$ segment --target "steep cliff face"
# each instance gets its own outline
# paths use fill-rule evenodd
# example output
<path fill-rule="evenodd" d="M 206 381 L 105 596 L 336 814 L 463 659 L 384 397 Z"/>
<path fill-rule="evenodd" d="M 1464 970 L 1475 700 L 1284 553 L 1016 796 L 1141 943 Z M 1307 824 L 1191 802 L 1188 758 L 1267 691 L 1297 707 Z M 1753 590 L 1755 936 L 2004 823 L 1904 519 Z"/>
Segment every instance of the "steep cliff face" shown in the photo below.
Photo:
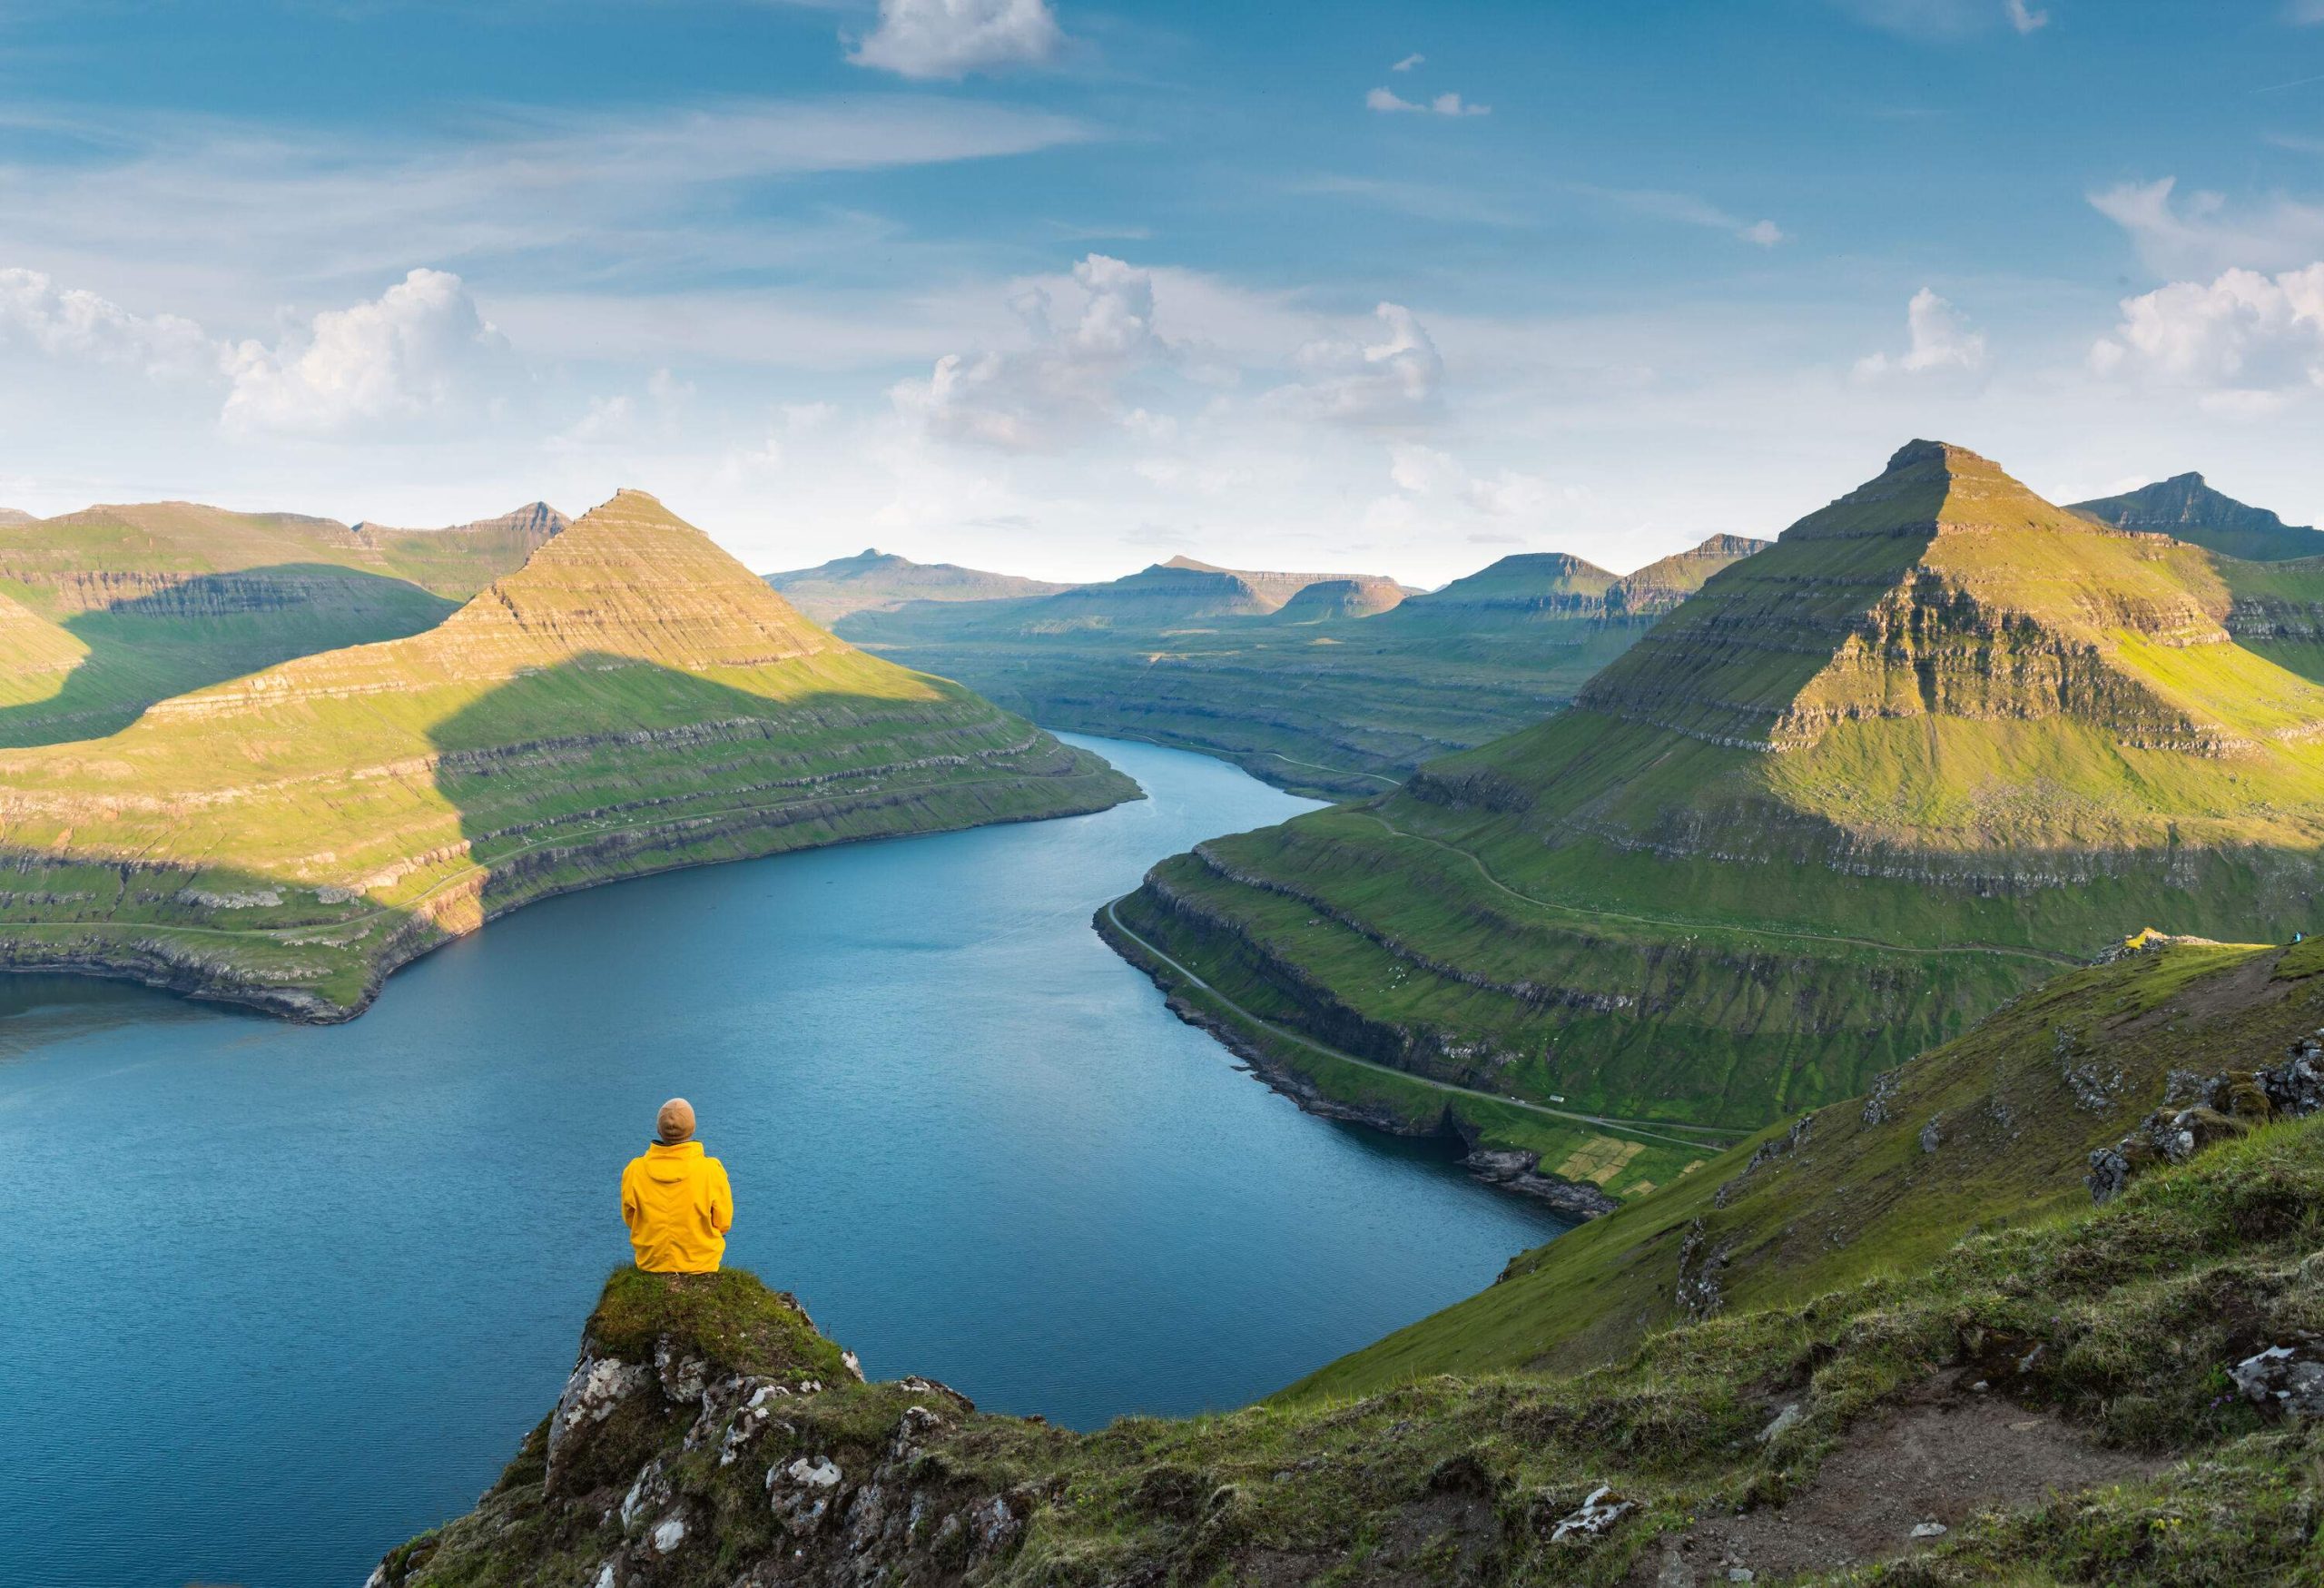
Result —
<path fill-rule="evenodd" d="M 428 631 L 392 642 L 320 653 L 155 704 L 134 726 L 104 740 L 0 755 L 0 853 L 14 885 L 0 892 L 0 955 L 12 964 L 101 970 L 311 1019 L 343 1019 L 365 1007 L 387 972 L 433 945 L 530 900 L 617 876 L 832 842 L 1090 811 L 1137 794 L 1128 779 L 960 688 L 864 656 L 807 621 L 713 543 L 642 493 L 625 492 L 538 547 L 532 558 Z"/>
<path fill-rule="evenodd" d="M 1856 1090 L 1874 1074 L 1958 1031 L 2058 963 L 2095 951 L 2126 919 L 2221 940 L 2287 936 L 2306 927 L 2324 850 L 2324 689 L 2240 643 L 2228 625 L 2234 595 L 2207 552 L 2164 538 L 2113 530 L 2053 508 L 1973 453 L 1915 442 L 1877 478 L 1793 527 L 1775 547 L 1728 566 L 1589 683 L 1571 711 L 1487 746 L 1427 764 L 1397 794 L 1205 845 L 1159 866 L 1122 915 L 1176 959 L 1226 964 L 1226 993 L 1358 1056 L 1469 1087 L 1625 1118 L 1750 1125 Z"/>

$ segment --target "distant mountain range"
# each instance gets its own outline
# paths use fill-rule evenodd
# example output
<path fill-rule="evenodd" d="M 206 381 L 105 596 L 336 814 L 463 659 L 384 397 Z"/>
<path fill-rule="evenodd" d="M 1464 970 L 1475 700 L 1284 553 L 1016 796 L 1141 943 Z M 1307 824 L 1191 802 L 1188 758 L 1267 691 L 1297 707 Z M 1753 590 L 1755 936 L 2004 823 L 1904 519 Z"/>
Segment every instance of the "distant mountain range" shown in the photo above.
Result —
<path fill-rule="evenodd" d="M 900 556 L 868 549 L 852 557 L 835 558 L 812 567 L 767 574 L 764 579 L 810 619 L 828 626 L 857 611 L 888 609 L 910 601 L 969 602 L 1043 596 L 1070 588 L 1067 585 L 972 569 L 951 564 L 918 564 Z"/>
<path fill-rule="evenodd" d="M 1624 1119 L 1750 1126 L 1869 1087 L 1877 1073 L 1956 1033 L 2035 981 L 2143 926 L 2235 941 L 2285 941 L 2309 928 L 2324 866 L 2324 701 L 2312 626 L 2324 566 L 2232 562 L 2186 542 L 2114 529 L 2047 504 L 1989 461 L 1955 447 L 1915 441 L 1867 485 L 1799 521 L 1771 548 L 1730 563 L 1586 683 L 1569 711 L 1474 750 L 1430 762 L 1394 793 L 1206 844 L 1158 866 L 1118 913 L 1128 927 L 1249 1009 L 1357 1057 L 1443 1081 Z M 1609 1186 L 1669 1173 L 1651 1143 Z M 1327 1070 L 1285 1046 L 1278 1057 L 1302 1075 Z"/>
<path fill-rule="evenodd" d="M 1137 794 L 1128 778 L 960 688 L 863 654 L 802 617 L 778 594 L 647 495 L 626 491 L 568 527 L 537 515 L 414 546 L 409 532 L 222 514 L 177 504 L 76 516 L 64 539 L 44 522 L 17 563 L 52 594 L 136 590 L 133 602 L 213 625 L 303 610 L 306 633 L 380 609 L 407 616 L 412 631 L 323 649 L 151 703 L 133 725 L 105 738 L 0 752 L 0 857 L 14 880 L 0 899 L 0 964 L 115 974 L 313 1021 L 360 1011 L 389 972 L 432 946 L 530 900 L 619 876 L 834 842 L 1096 810 Z M 446 615 L 417 584 L 350 566 L 371 560 L 440 581 L 468 542 L 479 549 L 463 584 L 529 538 L 533 552 Z M 89 542 L 110 538 L 112 561 L 141 571 L 91 575 Z M 281 544 L 341 554 L 345 563 L 280 563 Z M 405 593 L 401 607 L 360 606 L 377 589 Z M 140 635 L 115 635 L 124 656 L 139 656 Z M 25 625 L 0 612 L 0 641 Z M 232 577 L 193 571 L 226 561 Z"/>
<path fill-rule="evenodd" d="M 1368 794 L 1405 776 L 1423 760 L 1521 728 L 1563 705 L 1585 679 L 1710 574 L 1765 543 L 1721 535 L 1624 577 L 1560 554 L 1514 554 L 1435 592 L 1420 593 L 1382 576 L 1240 571 L 1179 557 L 1123 577 L 1039 597 L 857 611 L 837 626 L 865 646 L 967 683 L 1018 711 L 1057 727 L 1145 738 L 1221 755 L 1282 786 L 1334 798 Z"/>

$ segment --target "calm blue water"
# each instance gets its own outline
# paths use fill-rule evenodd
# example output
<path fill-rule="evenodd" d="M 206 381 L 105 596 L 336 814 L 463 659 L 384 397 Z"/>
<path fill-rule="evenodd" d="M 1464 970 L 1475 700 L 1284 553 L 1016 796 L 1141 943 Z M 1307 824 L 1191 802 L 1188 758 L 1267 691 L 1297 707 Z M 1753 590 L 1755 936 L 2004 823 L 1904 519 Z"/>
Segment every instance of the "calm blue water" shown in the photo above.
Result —
<path fill-rule="evenodd" d="M 1083 739 L 1138 779 L 1152 797 L 1098 816 L 820 852 L 629 883 L 534 906 L 401 972 L 369 1015 L 339 1029 L 300 1029 L 108 984 L 0 976 L 0 1581 L 13 1588 L 175 1588 L 191 1581 L 280 1588 L 358 1583 L 384 1548 L 470 1504 L 556 1395 L 603 1275 L 626 1258 L 615 1181 L 665 1095 L 687 1094 L 734 1179 L 739 1211 L 728 1258 L 795 1291 L 875 1376 L 927 1372 L 997 1408 L 1088 1427 L 1126 1412 L 1181 1413 L 1245 1402 L 1489 1282 L 1507 1256 L 1555 1232 L 1545 1215 L 1462 1177 L 1438 1155 L 1301 1115 L 1164 1010 L 1153 986 L 1099 943 L 1087 918 L 1162 855 L 1305 808 L 1218 761 L 1137 745 Z"/>

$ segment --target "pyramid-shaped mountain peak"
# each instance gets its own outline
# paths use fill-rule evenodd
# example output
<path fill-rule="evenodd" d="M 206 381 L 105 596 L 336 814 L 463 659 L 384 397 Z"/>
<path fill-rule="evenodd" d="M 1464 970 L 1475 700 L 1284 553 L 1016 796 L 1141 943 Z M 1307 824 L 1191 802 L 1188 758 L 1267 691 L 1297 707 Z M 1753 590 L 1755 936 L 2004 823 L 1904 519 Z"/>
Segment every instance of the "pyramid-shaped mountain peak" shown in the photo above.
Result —
<path fill-rule="evenodd" d="M 744 566 L 644 490 L 624 489 L 539 547 L 523 567 L 496 582 L 450 618 L 440 631 L 453 644 L 516 647 L 569 656 L 591 651 L 689 668 L 748 666 L 846 646 L 808 621 Z"/>
<path fill-rule="evenodd" d="M 2221 752 L 2324 722 L 2324 691 L 2237 646 L 2223 624 L 2230 599 L 2215 567 L 2199 548 L 2106 527 L 2049 504 L 1985 458 L 1945 443 L 1916 441 L 1898 450 L 1883 474 L 1788 528 L 1772 548 L 1726 568 L 1583 691 L 1583 705 L 1738 747 L 1792 751 L 1816 743 L 1841 723 L 1899 718 L 2074 719 L 2132 746 Z"/>

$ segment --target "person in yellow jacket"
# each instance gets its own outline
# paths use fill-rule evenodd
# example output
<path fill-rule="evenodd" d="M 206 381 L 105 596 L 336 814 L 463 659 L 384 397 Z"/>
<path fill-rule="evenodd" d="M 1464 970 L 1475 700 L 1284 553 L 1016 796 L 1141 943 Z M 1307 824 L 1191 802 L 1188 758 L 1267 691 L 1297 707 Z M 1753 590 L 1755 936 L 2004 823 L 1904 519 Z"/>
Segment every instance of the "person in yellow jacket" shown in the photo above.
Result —
<path fill-rule="evenodd" d="M 657 1117 L 657 1139 L 626 1166 L 622 1178 L 622 1209 L 639 1269 L 653 1272 L 715 1272 L 718 1268 L 733 1218 L 733 1196 L 727 1174 L 719 1159 L 705 1155 L 701 1144 L 693 1139 L 697 1119 L 688 1101 L 677 1097 L 662 1105 Z"/>

